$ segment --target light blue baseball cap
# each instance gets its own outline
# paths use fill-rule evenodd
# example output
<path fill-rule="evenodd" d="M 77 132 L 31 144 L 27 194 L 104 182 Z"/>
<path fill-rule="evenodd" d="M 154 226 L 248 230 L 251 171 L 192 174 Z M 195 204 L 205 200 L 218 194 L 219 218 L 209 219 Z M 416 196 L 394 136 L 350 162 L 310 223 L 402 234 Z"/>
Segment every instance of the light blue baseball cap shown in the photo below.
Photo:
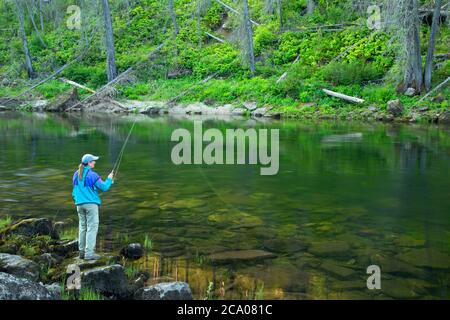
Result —
<path fill-rule="evenodd" d="M 87 164 L 92 161 L 95 161 L 99 159 L 99 157 L 97 156 L 95 156 L 91 154 L 87 154 L 83 155 L 81 162 L 86 165 Z"/>

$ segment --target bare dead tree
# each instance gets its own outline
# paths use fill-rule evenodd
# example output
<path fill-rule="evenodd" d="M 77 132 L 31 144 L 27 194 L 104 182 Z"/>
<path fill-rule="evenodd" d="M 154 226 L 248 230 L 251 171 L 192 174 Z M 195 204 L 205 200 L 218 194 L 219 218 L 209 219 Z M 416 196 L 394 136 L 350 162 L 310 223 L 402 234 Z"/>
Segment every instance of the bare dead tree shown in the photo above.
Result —
<path fill-rule="evenodd" d="M 307 13 L 308 15 L 313 14 L 313 13 L 315 9 L 315 4 L 314 0 L 308 0 L 307 3 Z"/>
<path fill-rule="evenodd" d="M 255 59 L 254 55 L 253 36 L 252 24 L 250 20 L 250 17 L 248 4 L 248 0 L 243 0 L 243 25 L 245 32 L 245 49 L 247 56 L 251 73 L 251 76 L 254 76 L 255 72 Z"/>
<path fill-rule="evenodd" d="M 174 38 L 176 38 L 179 32 L 179 28 L 177 23 L 175 10 L 174 7 L 174 0 L 168 0 L 168 6 L 170 15 L 172 20 L 173 26 Z"/>
<path fill-rule="evenodd" d="M 283 27 L 283 13 L 282 4 L 282 0 L 277 0 L 278 2 L 279 19 L 280 21 L 280 29 L 284 28 Z"/>
<path fill-rule="evenodd" d="M 45 32 L 44 27 L 44 21 L 43 4 L 43 0 L 39 0 L 39 16 L 40 20 L 41 32 Z"/>
<path fill-rule="evenodd" d="M 430 37 L 429 41 L 426 61 L 425 65 L 424 80 L 425 88 L 428 93 L 431 87 L 431 83 L 433 64 L 435 45 L 436 34 L 437 34 L 439 27 L 440 19 L 440 15 L 442 0 L 435 0 L 435 7 L 431 29 Z"/>
<path fill-rule="evenodd" d="M 404 91 L 409 88 L 414 88 L 416 93 L 420 93 L 422 89 L 423 83 L 422 65 L 420 39 L 420 28 L 421 22 L 419 16 L 418 0 L 401 0 L 395 1 L 385 0 L 386 29 L 391 33 L 395 40 L 399 45 L 397 55 L 397 59 L 402 80 L 397 90 Z"/>
<path fill-rule="evenodd" d="M 115 49 L 114 42 L 113 29 L 109 4 L 108 0 L 102 0 L 104 17 L 105 29 L 105 38 L 107 54 L 107 71 L 108 81 L 111 81 L 115 79 L 117 75 L 117 71 L 115 59 Z"/>
<path fill-rule="evenodd" d="M 22 41 L 25 57 L 25 61 L 27 72 L 29 79 L 30 79 L 34 78 L 35 74 L 33 69 L 31 55 L 29 49 L 28 42 L 25 29 L 24 20 L 24 13 L 22 5 L 20 0 L 15 0 L 16 9 L 19 22 L 20 32 L 20 34 Z"/>

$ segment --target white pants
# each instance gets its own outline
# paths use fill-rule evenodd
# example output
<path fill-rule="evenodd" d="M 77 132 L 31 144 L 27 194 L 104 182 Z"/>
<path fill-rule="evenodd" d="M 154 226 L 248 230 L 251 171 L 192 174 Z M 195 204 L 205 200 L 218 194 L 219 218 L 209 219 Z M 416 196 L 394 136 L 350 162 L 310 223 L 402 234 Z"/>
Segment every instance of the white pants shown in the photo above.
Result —
<path fill-rule="evenodd" d="M 77 206 L 77 210 L 79 218 L 79 251 L 85 253 L 86 256 L 89 256 L 95 253 L 96 239 L 98 230 L 99 222 L 99 206 L 96 204 L 82 204 L 84 205 Z"/>

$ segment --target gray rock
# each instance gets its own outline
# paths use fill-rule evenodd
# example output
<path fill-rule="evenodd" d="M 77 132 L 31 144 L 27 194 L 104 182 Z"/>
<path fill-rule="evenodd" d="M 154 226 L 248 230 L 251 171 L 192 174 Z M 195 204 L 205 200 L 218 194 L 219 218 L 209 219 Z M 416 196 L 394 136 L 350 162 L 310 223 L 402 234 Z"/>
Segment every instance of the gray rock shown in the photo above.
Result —
<path fill-rule="evenodd" d="M 191 290 L 188 284 L 184 282 L 168 282 L 162 283 L 142 288 L 137 291 L 134 296 L 136 300 L 191 300 L 193 299 Z"/>
<path fill-rule="evenodd" d="M 416 90 L 413 88 L 409 88 L 405 91 L 404 95 L 407 96 L 411 97 L 415 95 L 416 94 Z"/>
<path fill-rule="evenodd" d="M 61 285 L 58 283 L 51 283 L 53 284 L 45 285 L 45 288 L 54 296 L 56 300 L 61 300 L 61 296 L 62 290 Z"/>
<path fill-rule="evenodd" d="M 56 245 L 53 249 L 57 254 L 65 256 L 76 251 L 78 251 L 78 241 L 77 239 L 75 240 L 71 240 L 62 242 L 58 245 Z"/>
<path fill-rule="evenodd" d="M 50 268 L 60 263 L 62 258 L 57 256 L 57 255 L 50 253 L 43 253 L 43 254 L 39 256 L 39 264 L 40 264 L 48 268 Z"/>
<path fill-rule="evenodd" d="M 132 243 L 121 249 L 120 254 L 126 258 L 135 260 L 140 258 L 143 256 L 144 252 L 142 245 L 138 243 Z"/>
<path fill-rule="evenodd" d="M 265 107 L 262 107 L 257 109 L 251 112 L 252 116 L 257 117 L 261 117 L 265 116 L 265 115 L 268 111 L 269 110 Z"/>
<path fill-rule="evenodd" d="M 31 107 L 34 111 L 44 111 L 48 106 L 49 108 L 49 101 L 45 100 L 37 100 L 32 102 Z"/>
<path fill-rule="evenodd" d="M 387 112 L 393 115 L 394 116 L 400 116 L 403 112 L 403 105 L 402 105 L 400 100 L 398 99 L 396 100 L 392 100 L 388 102 L 387 107 Z"/>
<path fill-rule="evenodd" d="M 444 110 L 438 117 L 438 123 L 447 124 L 449 124 L 450 122 L 450 112 L 448 110 Z"/>
<path fill-rule="evenodd" d="M 0 272 L 0 300 L 57 300 L 58 296 L 53 292 L 49 291 L 46 287 L 40 284 L 31 281 L 27 279 L 19 278 L 12 275 L 6 273 Z"/>
<path fill-rule="evenodd" d="M 100 267 L 85 271 L 81 273 L 81 287 L 87 287 L 107 297 L 122 298 L 126 297 L 128 294 L 128 285 L 126 276 L 123 267 L 117 264 L 109 266 Z"/>
<path fill-rule="evenodd" d="M 39 277 L 39 265 L 31 260 L 23 258 L 21 256 L 4 253 L 0 253 L 0 272 L 5 272 L 13 275 L 17 277 L 24 278 L 28 279 L 32 281 L 37 281 Z"/>
<path fill-rule="evenodd" d="M 9 109 L 10 108 L 0 105 L 0 112 L 8 111 Z"/>
<path fill-rule="evenodd" d="M 29 237 L 44 235 L 50 236 L 54 239 L 59 239 L 58 232 L 54 228 L 52 223 L 49 219 L 43 218 L 33 218 L 29 219 L 25 219 L 7 228 L 3 232 L 6 234 L 14 234 L 21 235 Z"/>
<path fill-rule="evenodd" d="M 231 113 L 233 115 L 238 116 L 242 116 L 246 114 L 247 112 L 247 110 L 243 108 L 234 108 Z"/>
<path fill-rule="evenodd" d="M 243 105 L 244 108 L 250 111 L 253 111 L 257 109 L 258 107 L 256 102 L 244 102 Z"/>
<path fill-rule="evenodd" d="M 371 113 L 373 113 L 377 111 L 377 108 L 374 106 L 369 106 L 368 109 Z"/>

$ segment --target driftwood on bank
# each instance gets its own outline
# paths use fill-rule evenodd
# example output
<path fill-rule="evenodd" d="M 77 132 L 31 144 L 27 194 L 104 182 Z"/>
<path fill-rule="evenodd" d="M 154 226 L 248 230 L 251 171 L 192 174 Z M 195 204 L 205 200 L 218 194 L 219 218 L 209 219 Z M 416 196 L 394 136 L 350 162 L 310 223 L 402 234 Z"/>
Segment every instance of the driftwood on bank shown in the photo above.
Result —
<path fill-rule="evenodd" d="M 418 101 L 419 103 L 425 100 L 435 92 L 442 88 L 443 87 L 450 81 L 450 77 L 449 77 L 441 83 L 428 93 Z"/>
<path fill-rule="evenodd" d="M 77 87 L 81 89 L 83 89 L 92 93 L 96 93 L 96 91 L 92 89 L 78 83 L 74 81 L 63 78 L 59 78 L 59 80 L 70 85 Z"/>
<path fill-rule="evenodd" d="M 204 32 L 207 33 L 205 34 L 212 38 L 222 43 L 225 43 L 225 40 L 222 39 L 216 36 L 215 36 L 212 34 L 208 32 Z"/>
<path fill-rule="evenodd" d="M 280 76 L 276 82 L 277 84 L 283 81 L 284 81 L 288 74 L 288 73 L 293 66 L 294 65 L 300 60 L 300 54 L 298 54 L 296 58 L 287 71 L 286 71 Z"/>
<path fill-rule="evenodd" d="M 92 32 L 90 40 L 84 49 L 78 56 L 61 67 L 59 68 L 54 72 L 50 75 L 24 91 L 6 101 L 7 102 L 18 98 L 32 91 L 46 82 L 52 79 L 62 72 L 67 68 L 76 62 L 80 60 L 86 55 L 90 48 L 92 41 L 93 38 L 96 32 L 96 28 L 94 28 Z"/>
<path fill-rule="evenodd" d="M 91 95 L 85 98 L 73 106 L 67 109 L 66 111 L 69 111 L 79 106 L 80 106 L 87 101 L 98 96 L 99 94 L 103 92 L 108 88 L 116 83 L 134 70 L 134 68 L 130 66 L 127 70 L 120 74 L 114 79 L 110 81 L 94 93 Z M 147 55 L 147 59 L 157 52 L 165 45 L 167 41 L 165 41 Z M 138 64 L 134 67 L 136 67 L 140 64 Z"/>
<path fill-rule="evenodd" d="M 364 103 L 365 101 L 365 100 L 355 97 L 350 96 L 325 89 L 322 89 L 326 94 L 349 102 L 358 103 Z"/>

